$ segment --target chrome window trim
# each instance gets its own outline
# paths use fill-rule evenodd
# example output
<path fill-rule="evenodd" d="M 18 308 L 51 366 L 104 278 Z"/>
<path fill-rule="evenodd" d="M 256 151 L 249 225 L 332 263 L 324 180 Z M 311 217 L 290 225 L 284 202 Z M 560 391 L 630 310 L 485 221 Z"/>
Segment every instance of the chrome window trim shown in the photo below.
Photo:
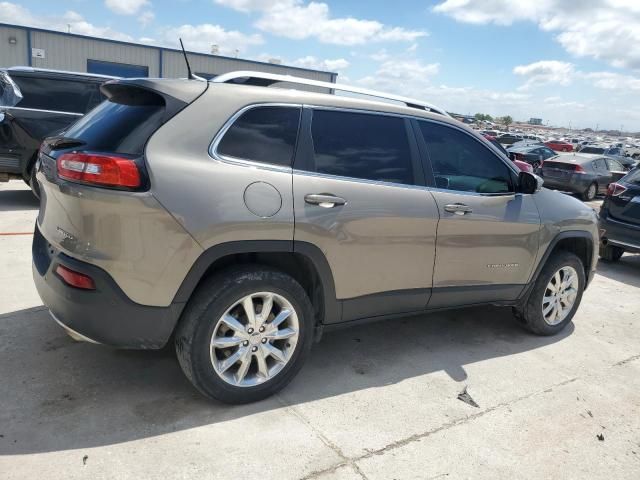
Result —
<path fill-rule="evenodd" d="M 281 107 L 296 108 L 300 109 L 300 117 L 299 122 L 301 122 L 303 105 L 298 103 L 266 102 L 264 103 L 255 103 L 244 106 L 231 116 L 217 133 L 210 144 L 208 151 L 210 157 L 214 160 L 234 165 L 245 166 L 279 172 L 292 173 L 293 168 L 284 166 L 260 162 L 252 160 L 229 156 L 218 153 L 218 147 L 224 136 L 238 118 L 248 111 L 256 108 L 267 107 Z"/>
<path fill-rule="evenodd" d="M 79 116 L 83 116 L 83 113 L 71 112 L 52 110 L 32 108 L 21 107 L 11 106 L 13 107 L 5 106 L 0 106 L 0 110 L 13 110 L 28 111 L 32 111 L 46 113 L 61 114 L 66 115 Z"/>

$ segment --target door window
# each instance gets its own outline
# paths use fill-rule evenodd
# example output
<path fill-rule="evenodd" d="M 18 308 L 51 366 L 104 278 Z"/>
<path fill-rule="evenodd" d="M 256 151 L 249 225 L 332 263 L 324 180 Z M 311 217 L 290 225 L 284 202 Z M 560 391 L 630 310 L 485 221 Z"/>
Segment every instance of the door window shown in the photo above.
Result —
<path fill-rule="evenodd" d="M 605 172 L 608 170 L 604 159 L 598 159 L 593 162 L 594 169 Z"/>
<path fill-rule="evenodd" d="M 621 163 L 614 159 L 606 159 L 609 169 L 609 171 L 624 171 L 624 167 Z"/>
<path fill-rule="evenodd" d="M 514 191 L 511 172 L 503 162 L 487 148 L 469 135 L 452 127 L 430 122 L 420 121 L 419 125 L 427 147 L 437 187 L 452 190 L 482 193 L 506 193 Z"/>
<path fill-rule="evenodd" d="M 312 127 L 313 151 L 316 171 L 319 173 L 370 180 L 407 184 L 414 184 L 414 174 L 406 126 L 404 118 L 373 114 L 320 110 L 313 111 Z"/>
<path fill-rule="evenodd" d="M 17 107 L 78 113 L 85 113 L 97 104 L 96 95 L 101 98 L 94 82 L 88 82 L 31 76 L 22 76 L 12 75 L 13 80 L 18 85 L 23 96 L 22 100 L 17 105 Z"/>
<path fill-rule="evenodd" d="M 296 141 L 301 108 L 297 107 L 257 107 L 249 110 L 240 116 L 227 131 L 218 146 L 217 153 L 221 155 L 264 163 L 290 167 L 292 163 Z"/>

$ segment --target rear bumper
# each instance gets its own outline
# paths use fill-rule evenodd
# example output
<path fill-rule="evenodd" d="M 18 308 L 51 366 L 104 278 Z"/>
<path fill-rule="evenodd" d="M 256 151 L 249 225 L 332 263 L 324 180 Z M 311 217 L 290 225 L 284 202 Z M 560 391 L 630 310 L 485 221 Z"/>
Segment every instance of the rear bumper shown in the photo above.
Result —
<path fill-rule="evenodd" d="M 607 210 L 603 209 L 600 216 L 599 227 L 602 233 L 600 242 L 604 245 L 609 244 L 621 247 L 627 252 L 640 253 L 640 226 L 633 225 L 613 219 L 609 215 Z"/>
<path fill-rule="evenodd" d="M 584 179 L 576 179 L 575 176 L 565 179 L 558 179 L 551 177 L 547 176 L 543 176 L 544 184 L 545 187 L 563 191 L 571 192 L 576 193 L 583 193 L 587 188 L 590 185 L 591 181 Z"/>
<path fill-rule="evenodd" d="M 45 306 L 49 308 L 54 319 L 65 328 L 71 336 L 78 339 L 120 348 L 143 349 L 155 349 L 163 347 L 169 339 L 184 306 L 182 302 L 165 307 L 156 307 L 137 304 L 128 298 L 107 272 L 95 266 L 70 257 L 55 249 L 44 237 L 36 224 L 32 248 L 33 263 L 32 268 L 34 281 L 38 292 Z M 91 277 L 96 285 L 96 290 L 84 290 L 72 287 L 63 282 L 54 271 L 59 264 Z"/>

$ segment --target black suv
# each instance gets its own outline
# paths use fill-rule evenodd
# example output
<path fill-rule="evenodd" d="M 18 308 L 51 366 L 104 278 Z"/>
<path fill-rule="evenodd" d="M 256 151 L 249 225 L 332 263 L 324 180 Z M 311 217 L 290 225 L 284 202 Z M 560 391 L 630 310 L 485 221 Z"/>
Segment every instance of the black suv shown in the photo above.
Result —
<path fill-rule="evenodd" d="M 38 184 L 34 180 L 34 169 L 38 148 L 45 137 L 61 132 L 83 115 L 104 100 L 104 96 L 99 90 L 100 85 L 113 77 L 21 67 L 12 67 L 0 70 L 0 181 L 7 181 L 12 178 L 21 178 L 30 185 L 35 195 L 39 196 Z"/>

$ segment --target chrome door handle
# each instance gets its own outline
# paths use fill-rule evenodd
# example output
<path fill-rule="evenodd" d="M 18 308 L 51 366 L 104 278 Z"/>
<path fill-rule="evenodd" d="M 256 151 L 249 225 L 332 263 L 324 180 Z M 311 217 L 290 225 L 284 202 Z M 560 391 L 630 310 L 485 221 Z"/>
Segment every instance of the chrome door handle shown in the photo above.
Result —
<path fill-rule="evenodd" d="M 457 215 L 464 215 L 472 212 L 473 211 L 471 207 L 465 204 L 460 203 L 457 203 L 453 204 L 449 204 L 444 207 L 445 212 L 453 213 Z"/>
<path fill-rule="evenodd" d="M 307 194 L 304 198 L 306 203 L 319 206 L 325 208 L 332 208 L 336 206 L 346 205 L 346 200 L 340 197 L 335 196 L 331 194 Z"/>

